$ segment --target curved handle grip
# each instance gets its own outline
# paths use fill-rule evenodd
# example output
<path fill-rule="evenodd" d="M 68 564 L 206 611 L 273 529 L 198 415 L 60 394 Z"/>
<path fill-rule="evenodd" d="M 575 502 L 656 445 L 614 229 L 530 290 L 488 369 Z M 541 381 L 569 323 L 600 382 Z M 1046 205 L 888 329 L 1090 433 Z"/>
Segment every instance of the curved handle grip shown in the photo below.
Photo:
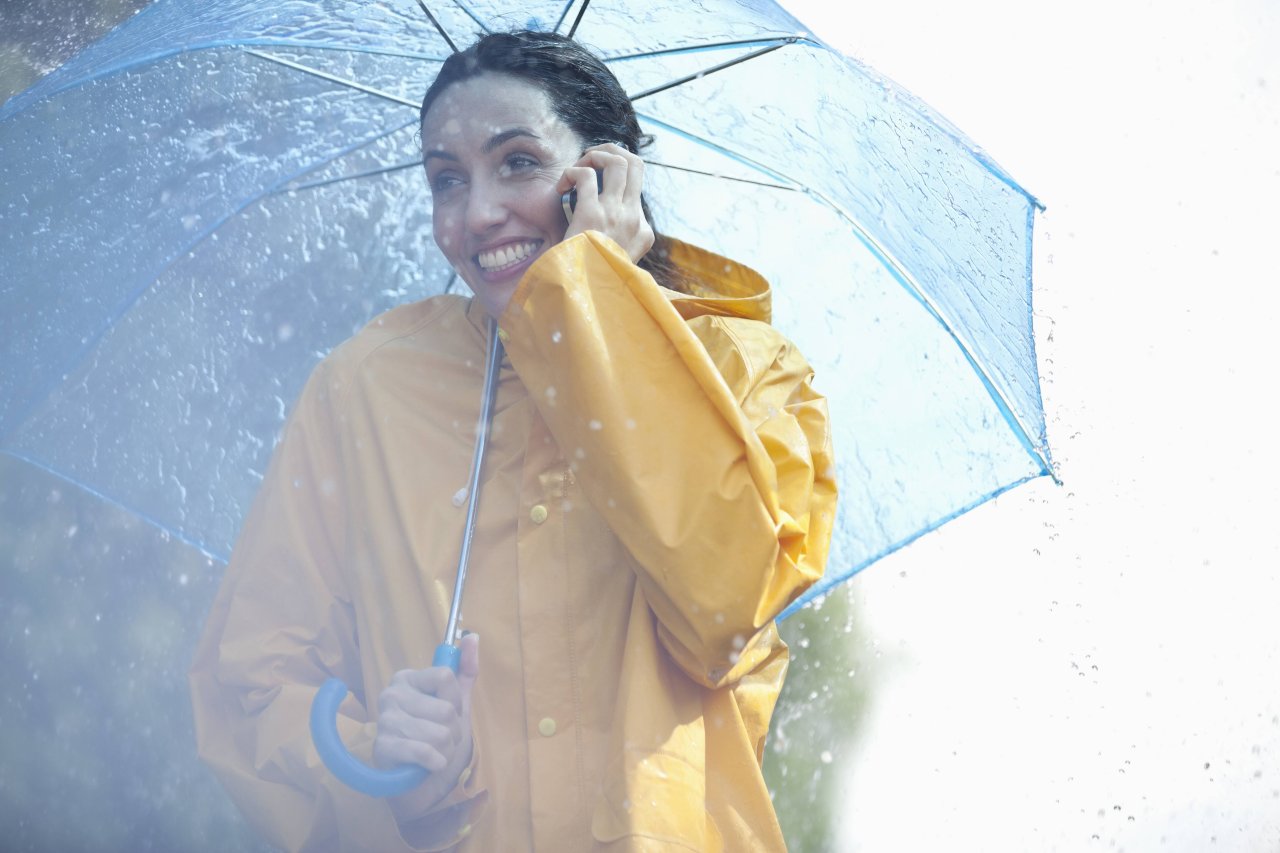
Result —
<path fill-rule="evenodd" d="M 337 728 L 337 716 L 339 707 L 349 690 L 341 679 L 331 678 L 326 681 L 317 692 L 310 710 L 310 727 L 312 738 L 318 753 L 326 767 L 344 784 L 369 796 L 383 798 L 404 794 L 420 785 L 427 777 L 429 771 L 418 765 L 402 765 L 390 770 L 379 770 L 368 766 L 351 754 L 341 740 Z M 436 648 L 432 666 L 447 666 L 457 673 L 460 655 L 458 648 L 448 644 L 443 644 Z"/>

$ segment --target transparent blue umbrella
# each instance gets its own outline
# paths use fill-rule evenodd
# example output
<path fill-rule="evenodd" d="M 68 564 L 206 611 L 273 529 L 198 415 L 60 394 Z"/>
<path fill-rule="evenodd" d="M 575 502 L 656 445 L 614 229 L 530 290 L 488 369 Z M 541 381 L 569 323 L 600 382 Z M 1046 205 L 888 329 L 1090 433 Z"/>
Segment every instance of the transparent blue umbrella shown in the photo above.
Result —
<path fill-rule="evenodd" d="M 909 94 L 823 44 L 774 3 L 721 0 L 569 3 L 434 3 L 438 29 L 414 0 L 295 2 L 160 0 L 0 109 L 0 348 L 0 448 L 118 504 L 225 561 L 290 404 L 316 360 L 376 314 L 393 305 L 458 286 L 431 240 L 429 199 L 419 165 L 416 105 L 450 48 L 440 30 L 462 45 L 482 31 L 526 27 L 567 30 L 600 53 L 633 95 L 644 128 L 655 136 L 647 176 L 660 230 L 754 266 L 775 284 L 775 323 L 807 353 L 831 402 L 841 493 L 837 531 L 827 576 L 805 601 L 929 530 L 1020 483 L 1051 472 L 1031 326 L 1031 233 L 1037 202 L 960 133 Z"/>

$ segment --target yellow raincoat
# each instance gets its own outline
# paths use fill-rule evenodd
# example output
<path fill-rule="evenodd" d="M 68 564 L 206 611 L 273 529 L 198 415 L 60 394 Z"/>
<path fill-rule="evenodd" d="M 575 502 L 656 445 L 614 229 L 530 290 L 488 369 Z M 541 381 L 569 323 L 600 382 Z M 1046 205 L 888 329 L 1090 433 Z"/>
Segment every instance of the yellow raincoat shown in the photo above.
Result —
<path fill-rule="evenodd" d="M 590 231 L 551 248 L 527 273 L 500 322 L 509 360 L 502 369 L 461 621 L 482 637 L 480 676 L 473 695 L 474 755 L 459 785 L 432 809 L 436 839 L 425 848 L 484 851 L 689 850 L 782 850 L 784 845 L 758 763 L 788 660 L 773 617 L 823 572 L 836 495 L 825 401 L 810 387 L 811 371 L 795 348 L 768 325 L 769 287 L 756 273 L 693 247 L 675 243 L 672 256 L 693 281 L 693 296 L 664 291 L 611 240 Z M 287 849 L 410 850 L 387 804 L 347 789 L 322 767 L 309 737 L 308 708 L 319 684 L 336 674 L 355 692 L 343 705 L 338 728 L 352 752 L 370 761 L 378 695 L 398 669 L 427 667 L 446 623 L 465 510 L 464 494 L 481 396 L 486 327 L 479 302 L 446 295 L 392 310 L 336 350 L 318 367 L 297 403 L 229 566 L 190 674 L 199 749 L 245 814 L 271 841 Z"/>

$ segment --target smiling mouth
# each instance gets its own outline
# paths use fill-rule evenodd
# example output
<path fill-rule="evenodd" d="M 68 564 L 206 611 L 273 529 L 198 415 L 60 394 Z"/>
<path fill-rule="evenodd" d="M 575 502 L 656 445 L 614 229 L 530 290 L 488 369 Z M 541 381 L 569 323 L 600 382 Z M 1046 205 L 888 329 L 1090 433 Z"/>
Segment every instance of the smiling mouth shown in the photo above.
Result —
<path fill-rule="evenodd" d="M 507 245 L 494 250 L 479 253 L 474 260 L 484 272 L 498 272 L 518 264 L 526 259 L 537 250 L 542 241 L 527 241 Z"/>

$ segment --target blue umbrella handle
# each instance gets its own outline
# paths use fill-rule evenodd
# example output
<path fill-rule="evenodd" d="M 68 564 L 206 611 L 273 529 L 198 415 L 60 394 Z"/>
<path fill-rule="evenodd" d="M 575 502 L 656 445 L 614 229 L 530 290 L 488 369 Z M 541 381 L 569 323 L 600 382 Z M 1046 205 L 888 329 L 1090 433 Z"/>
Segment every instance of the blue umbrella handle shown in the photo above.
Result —
<path fill-rule="evenodd" d="M 389 770 L 379 770 L 368 766 L 351 754 L 340 739 L 337 727 L 338 708 L 348 693 L 347 685 L 340 678 L 330 678 L 319 689 L 312 703 L 310 714 L 310 727 L 312 738 L 318 753 L 326 767 L 344 784 L 369 796 L 383 798 L 404 794 L 420 785 L 428 775 L 427 769 L 417 765 L 405 764 Z M 447 666 L 455 673 L 459 670 L 460 649 L 448 643 L 436 647 L 432 666 Z"/>

